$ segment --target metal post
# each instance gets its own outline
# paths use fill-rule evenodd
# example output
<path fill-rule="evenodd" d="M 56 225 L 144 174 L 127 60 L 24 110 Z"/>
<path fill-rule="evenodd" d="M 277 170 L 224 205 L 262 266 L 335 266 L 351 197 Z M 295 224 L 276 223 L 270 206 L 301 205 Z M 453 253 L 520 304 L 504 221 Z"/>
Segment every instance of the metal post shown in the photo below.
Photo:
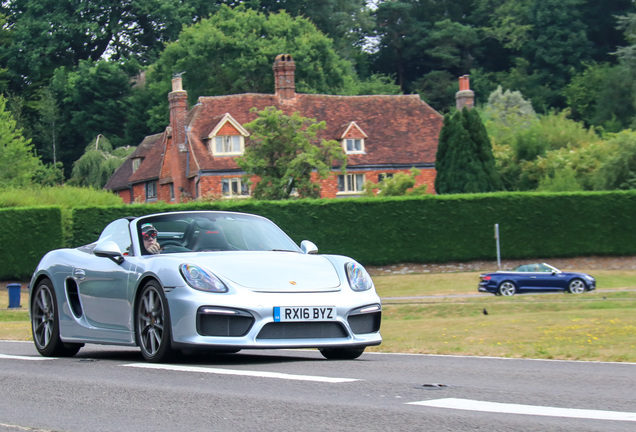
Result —
<path fill-rule="evenodd" d="M 495 230 L 496 249 L 497 253 L 497 259 L 498 269 L 501 270 L 501 264 L 500 249 L 499 230 L 499 224 L 495 224 L 494 228 Z"/>

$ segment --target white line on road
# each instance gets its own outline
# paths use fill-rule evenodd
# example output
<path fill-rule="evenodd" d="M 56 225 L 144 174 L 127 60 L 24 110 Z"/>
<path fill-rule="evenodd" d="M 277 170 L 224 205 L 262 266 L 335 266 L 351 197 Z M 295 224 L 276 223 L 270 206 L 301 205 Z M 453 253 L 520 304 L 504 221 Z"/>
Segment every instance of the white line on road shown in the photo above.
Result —
<path fill-rule="evenodd" d="M 0 359 L 4 359 L 25 360 L 37 361 L 46 360 L 50 360 L 55 358 L 36 357 L 34 356 L 22 356 L 16 355 L 0 354 Z"/>
<path fill-rule="evenodd" d="M 602 420 L 632 421 L 636 421 L 636 413 L 564 408 L 500 403 L 463 399 L 450 398 L 415 402 L 409 404 L 441 408 L 487 412 L 530 415 Z"/>
<path fill-rule="evenodd" d="M 297 375 L 273 372 L 258 371 L 238 370 L 190 366 L 172 365 L 167 365 L 140 363 L 128 364 L 122 366 L 150 369 L 156 369 L 176 371 L 216 374 L 245 376 L 265 378 L 270 378 L 307 381 L 330 383 L 340 383 L 358 381 L 358 379 L 330 377 L 313 376 L 307 375 Z"/>

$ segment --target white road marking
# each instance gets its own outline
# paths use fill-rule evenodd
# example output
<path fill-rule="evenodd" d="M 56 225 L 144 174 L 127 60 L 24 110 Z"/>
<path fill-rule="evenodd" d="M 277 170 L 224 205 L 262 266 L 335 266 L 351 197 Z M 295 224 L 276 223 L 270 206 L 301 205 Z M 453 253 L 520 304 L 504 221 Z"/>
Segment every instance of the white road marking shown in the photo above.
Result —
<path fill-rule="evenodd" d="M 308 381 L 330 383 L 341 383 L 359 381 L 359 379 L 344 378 L 303 375 L 297 375 L 273 372 L 224 369 L 192 366 L 172 365 L 168 365 L 141 363 L 136 363 L 132 364 L 127 364 L 122 366 L 150 369 L 155 369 L 177 371 L 215 374 L 230 375 L 245 376 L 265 378 L 271 378 L 293 380 Z"/>
<path fill-rule="evenodd" d="M 55 358 L 49 357 L 50 358 L 31 356 L 10 355 L 6 354 L 0 354 L 0 359 L 4 359 L 25 360 L 38 361 L 47 360 L 51 360 Z"/>
<path fill-rule="evenodd" d="M 498 413 L 532 415 L 586 419 L 603 420 L 630 421 L 636 421 L 636 413 L 593 410 L 549 407 L 489 402 L 454 398 L 441 399 L 415 402 L 407 403 L 409 404 L 441 408 Z"/>

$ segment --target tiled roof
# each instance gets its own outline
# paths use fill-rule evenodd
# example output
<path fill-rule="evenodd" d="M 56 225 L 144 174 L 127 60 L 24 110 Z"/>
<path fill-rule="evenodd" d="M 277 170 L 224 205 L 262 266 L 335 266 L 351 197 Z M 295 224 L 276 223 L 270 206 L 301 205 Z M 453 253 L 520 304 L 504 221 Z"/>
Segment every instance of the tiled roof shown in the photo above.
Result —
<path fill-rule="evenodd" d="M 320 133 L 319 138 L 339 140 L 353 121 L 365 135 L 364 154 L 349 154 L 347 160 L 348 168 L 377 166 L 388 167 L 434 166 L 439 132 L 444 118 L 416 95 L 385 95 L 351 96 L 296 94 L 294 99 L 283 100 L 276 95 L 247 93 L 226 96 L 200 97 L 198 103 L 187 114 L 187 142 L 188 152 L 169 151 L 172 141 L 169 127 L 165 132 L 146 137 L 137 149 L 115 173 L 104 188 L 112 190 L 127 189 L 131 184 L 159 178 L 162 184 L 179 173 L 187 172 L 186 177 L 191 178 L 203 172 L 239 171 L 233 156 L 214 157 L 207 147 L 205 140 L 227 113 L 242 126 L 257 118 L 252 108 L 259 110 L 273 106 L 289 115 L 297 111 L 304 117 L 326 122 L 328 128 Z M 143 160 L 137 171 L 132 172 L 132 159 L 142 156 Z"/>
<path fill-rule="evenodd" d="M 114 173 L 104 187 L 106 190 L 119 190 L 128 188 L 130 184 L 136 181 L 141 181 L 152 178 L 158 178 L 161 165 L 161 154 L 163 151 L 163 146 L 161 145 L 165 138 L 165 132 L 145 137 L 135 150 Z M 133 159 L 142 158 L 142 161 L 138 169 L 133 174 Z"/>
<path fill-rule="evenodd" d="M 216 125 L 221 116 L 228 113 L 243 126 L 256 118 L 256 114 L 249 110 L 254 107 L 259 111 L 269 106 L 274 106 L 289 115 L 297 111 L 303 116 L 327 122 L 327 129 L 322 131 L 321 138 L 338 140 L 353 121 L 368 135 L 365 141 L 365 154 L 348 156 L 348 167 L 375 165 L 411 165 L 434 164 L 437 147 L 438 134 L 444 118 L 416 95 L 344 96 L 299 94 L 292 100 L 282 102 L 276 95 L 258 94 L 241 94 L 227 96 L 201 97 L 190 120 L 189 143 L 200 169 L 204 171 L 213 170 L 232 170 L 237 168 L 233 157 L 215 157 L 211 155 L 203 140 Z"/>

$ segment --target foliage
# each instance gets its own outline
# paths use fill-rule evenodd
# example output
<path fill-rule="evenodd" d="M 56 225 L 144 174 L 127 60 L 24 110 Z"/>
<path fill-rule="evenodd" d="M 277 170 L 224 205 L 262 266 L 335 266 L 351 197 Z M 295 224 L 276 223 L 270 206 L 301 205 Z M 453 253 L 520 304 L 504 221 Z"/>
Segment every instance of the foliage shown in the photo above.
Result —
<path fill-rule="evenodd" d="M 98 134 L 107 135 L 115 147 L 123 146 L 125 142 L 139 142 L 144 135 L 125 136 L 126 129 L 123 125 L 135 118 L 136 114 L 131 110 L 127 100 L 131 93 L 130 77 L 122 66 L 112 62 L 101 60 L 96 62 L 90 61 L 81 61 L 75 69 L 59 68 L 55 73 L 50 88 L 63 111 L 58 123 L 59 149 L 60 159 L 68 171 L 81 155 L 87 143 L 93 141 Z M 148 130 L 140 129 L 141 134 Z"/>
<path fill-rule="evenodd" d="M 612 136 L 607 142 L 605 150 L 608 154 L 606 159 L 595 173 L 593 179 L 595 189 L 602 190 L 627 189 L 636 189 L 636 131 L 623 131 Z"/>
<path fill-rule="evenodd" d="M 308 93 L 345 94 L 357 81 L 350 62 L 340 58 L 334 49 L 332 41 L 318 31 L 310 21 L 304 18 L 293 18 L 284 11 L 268 15 L 240 6 L 234 9 L 223 5 L 217 13 L 182 31 L 178 41 L 167 45 L 158 61 L 149 68 L 147 75 L 148 85 L 155 99 L 151 110 L 152 116 L 151 123 L 154 129 L 165 124 L 167 112 L 167 95 L 173 74 L 183 72 L 184 87 L 188 89 L 189 99 L 194 102 L 199 96 L 208 96 L 247 93 L 273 93 L 274 87 L 272 64 L 275 57 L 282 53 L 291 53 L 296 64 L 295 82 L 297 91 Z"/>
<path fill-rule="evenodd" d="M 589 64 L 585 70 L 573 77 L 570 83 L 563 92 L 572 111 L 573 119 L 583 121 L 589 126 L 595 125 L 609 132 L 616 132 L 629 127 L 636 117 L 636 85 L 629 77 L 634 75 L 629 68 L 622 64 L 618 65 L 612 65 L 608 63 L 601 64 Z"/>
<path fill-rule="evenodd" d="M 406 195 L 411 196 L 422 195 L 426 194 L 427 189 L 427 185 L 422 185 L 415 188 L 416 178 L 422 171 L 411 167 L 410 174 L 399 172 L 391 176 L 384 175 L 378 183 L 370 181 L 365 181 L 363 196 L 370 197 L 376 196 L 378 197 L 401 196 Z"/>
<path fill-rule="evenodd" d="M 489 96 L 489 102 L 484 111 L 485 125 L 492 140 L 496 167 L 506 190 L 533 190 L 540 186 L 552 190 L 560 186 L 563 191 L 584 189 L 589 190 L 593 189 L 591 176 L 604 156 L 599 137 L 590 129 L 586 129 L 584 125 L 568 118 L 568 111 L 550 113 L 543 115 L 536 115 L 530 103 L 524 99 L 520 92 L 503 91 L 499 88 Z M 568 173 L 559 173 L 560 169 L 573 170 L 575 182 Z"/>
<path fill-rule="evenodd" d="M 69 185 L 85 187 L 91 187 L 97 189 L 102 189 L 115 171 L 135 149 L 135 147 L 121 147 L 114 150 L 109 140 L 100 134 L 86 147 L 85 152 L 73 165 L 72 177 L 69 181 Z"/>
<path fill-rule="evenodd" d="M 41 164 L 40 160 L 34 153 L 30 140 L 23 138 L 21 129 L 16 126 L 16 122 L 10 112 L 6 110 L 6 99 L 0 94 L 0 187 L 19 187 L 31 185 L 34 173 L 40 168 Z"/>
<path fill-rule="evenodd" d="M 4 188 L 0 189 L 0 208 L 25 207 L 57 206 L 68 209 L 80 206 L 111 206 L 124 204 L 118 196 L 106 191 L 92 189 L 88 188 L 67 186 L 43 187 L 33 186 L 28 188 Z"/>
<path fill-rule="evenodd" d="M 436 159 L 437 176 L 435 182 L 435 190 L 440 194 L 490 192 L 501 189 L 501 183 L 496 170 L 490 140 L 477 111 L 465 108 L 460 112 L 445 116 L 443 128 L 440 134 Z"/>
<path fill-rule="evenodd" d="M 318 133 L 326 128 L 325 121 L 317 123 L 315 119 L 304 118 L 297 112 L 289 116 L 271 106 L 257 113 L 258 117 L 244 127 L 251 133 L 250 142 L 246 146 L 244 155 L 237 159 L 237 163 L 249 176 L 254 175 L 260 177 L 253 191 L 254 197 L 258 199 L 288 199 L 294 190 L 300 198 L 320 197 L 320 186 L 312 181 L 312 171 L 319 178 L 324 178 L 330 174 L 333 165 L 338 164 L 344 169 L 346 165 L 346 157 L 340 143 L 317 138 Z"/>
<path fill-rule="evenodd" d="M 1 3 L 0 12 L 6 14 L 12 42 L 0 48 L 0 58 L 9 68 L 14 92 L 26 86 L 45 84 L 58 67 L 73 67 L 83 60 L 96 61 L 107 56 L 114 60 L 134 57 L 141 62 L 153 61 L 165 43 L 176 38 L 183 24 L 195 21 L 191 1 L 179 2 L 168 0 L 94 0 L 90 2 L 79 2 L 72 0 L 9 0 Z"/>

